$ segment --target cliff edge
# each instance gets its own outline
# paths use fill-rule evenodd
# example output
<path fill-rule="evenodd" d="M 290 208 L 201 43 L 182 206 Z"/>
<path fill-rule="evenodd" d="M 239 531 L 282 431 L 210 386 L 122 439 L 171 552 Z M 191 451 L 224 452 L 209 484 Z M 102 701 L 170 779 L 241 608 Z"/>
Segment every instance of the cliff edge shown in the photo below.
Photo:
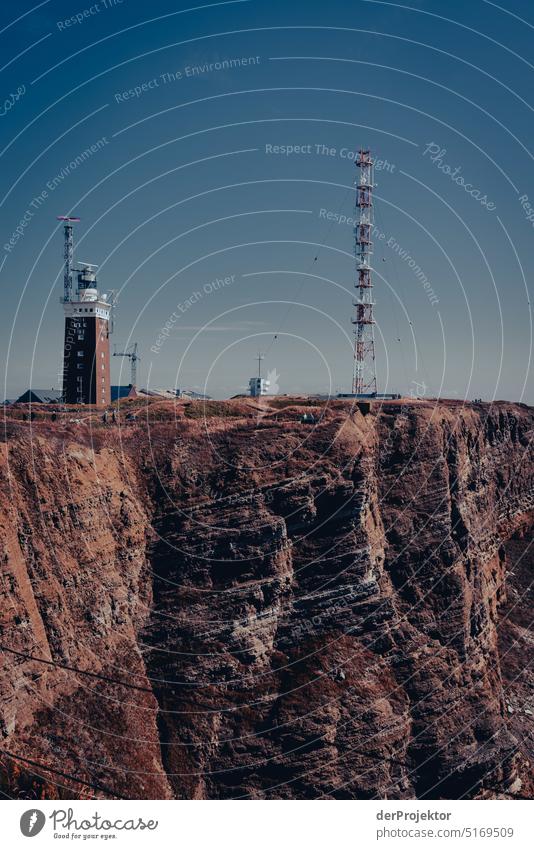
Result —
<path fill-rule="evenodd" d="M 534 701 L 528 648 L 531 644 L 534 410 L 523 405 L 401 401 L 372 406 L 283 398 L 258 401 L 124 403 L 116 424 L 104 424 L 97 415 L 54 417 L 45 408 L 35 421 L 22 421 L 18 411 L 6 413 L 0 445 L 0 683 L 0 791 L 16 798 L 397 798 L 532 798 L 530 760 L 534 753 Z"/>

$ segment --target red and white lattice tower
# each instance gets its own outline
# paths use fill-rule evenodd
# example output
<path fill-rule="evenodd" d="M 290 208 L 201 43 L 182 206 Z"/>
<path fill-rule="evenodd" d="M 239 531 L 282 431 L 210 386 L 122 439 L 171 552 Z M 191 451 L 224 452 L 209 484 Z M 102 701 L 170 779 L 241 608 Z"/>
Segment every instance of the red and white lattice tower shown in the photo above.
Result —
<path fill-rule="evenodd" d="M 368 394 L 377 395 L 375 364 L 374 325 L 372 291 L 373 287 L 371 261 L 373 250 L 372 240 L 373 214 L 373 162 L 369 150 L 362 150 L 357 152 L 356 165 L 359 169 L 359 178 L 356 184 L 356 209 L 358 220 L 355 230 L 356 239 L 355 248 L 357 279 L 356 283 L 357 297 L 353 304 L 357 312 L 351 322 L 355 325 L 354 360 L 352 393 L 356 395 Z"/>

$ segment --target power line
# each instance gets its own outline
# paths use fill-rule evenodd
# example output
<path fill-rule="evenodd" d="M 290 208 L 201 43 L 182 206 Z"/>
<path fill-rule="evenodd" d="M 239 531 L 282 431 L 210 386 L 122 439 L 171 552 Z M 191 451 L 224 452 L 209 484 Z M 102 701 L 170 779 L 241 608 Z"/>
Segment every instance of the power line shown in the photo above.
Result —
<path fill-rule="evenodd" d="M 319 247 L 316 255 L 308 267 L 303 273 L 303 278 L 294 297 L 295 301 L 299 298 L 300 294 L 313 267 L 318 260 L 322 250 L 328 242 L 331 233 L 335 224 L 339 218 L 339 214 L 344 206 L 349 193 L 352 191 L 352 186 L 349 186 L 346 191 L 338 210 L 335 216 L 333 217 L 327 232 L 323 240 L 319 243 Z M 280 332 L 289 314 L 295 305 L 293 302 L 288 308 L 283 316 L 273 337 L 265 352 L 266 356 L 270 351 Z"/>
<path fill-rule="evenodd" d="M 395 324 L 397 342 L 400 344 L 400 350 L 406 386 L 406 392 L 409 392 L 409 381 L 408 370 L 406 364 L 404 343 L 401 335 L 396 306 L 388 286 L 385 287 L 390 299 L 391 309 Z M 401 288 L 399 274 L 394 259 L 387 261 L 382 255 L 382 261 L 388 263 L 392 269 L 395 279 L 397 296 L 401 301 Z M 386 235 L 385 221 L 381 210 L 377 207 L 377 215 L 379 230 Z"/>
<path fill-rule="evenodd" d="M 415 351 L 415 355 L 416 373 L 420 364 L 429 388 L 431 384 L 429 374 L 426 367 L 425 358 L 419 347 L 415 333 L 413 323 L 405 308 L 404 310 L 412 335 Z M 394 249 L 390 258 L 386 260 L 383 256 L 383 261 L 387 263 L 392 270 L 396 285 L 396 291 L 400 301 L 404 305 L 405 298 L 401 298 L 401 291 L 404 295 L 404 288 L 401 284 L 401 278 L 399 272 Z M 401 344 L 401 354 L 405 379 L 408 384 L 408 376 L 405 358 L 405 350 L 403 341 L 401 337 L 395 304 L 392 299 L 393 313 L 396 327 L 397 339 Z M 382 233 L 387 234 L 386 225 L 383 209 L 378 211 L 379 227 Z M 408 385 L 406 389 L 408 392 Z"/>
<path fill-rule="evenodd" d="M 122 800 L 126 800 L 127 797 L 122 796 L 112 789 L 100 784 L 88 782 L 66 773 L 19 755 L 4 751 L 0 751 L 0 756 L 5 756 L 39 768 L 50 772 L 81 785 L 86 786 L 98 791 L 103 792 Z M 45 778 L 45 776 L 40 776 L 36 773 L 34 774 L 39 778 Z"/>
<path fill-rule="evenodd" d="M 153 695 L 152 689 L 132 684 L 97 673 L 75 667 L 55 661 L 51 661 L 41 658 L 9 648 L 0 644 L 0 650 L 37 662 L 75 672 L 84 675 L 102 680 L 110 683 L 114 683 L 127 688 L 143 692 L 149 693 Z"/>

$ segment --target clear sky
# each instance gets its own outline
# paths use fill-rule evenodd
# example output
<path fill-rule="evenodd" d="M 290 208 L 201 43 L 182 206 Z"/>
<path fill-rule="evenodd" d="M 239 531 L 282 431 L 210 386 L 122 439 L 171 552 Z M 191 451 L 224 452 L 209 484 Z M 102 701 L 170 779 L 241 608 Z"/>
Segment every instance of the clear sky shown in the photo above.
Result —
<path fill-rule="evenodd" d="M 368 0 L 262 0 L 217 3 L 123 0 L 22 2 L 1 5 L 1 283 L 0 354 L 4 379 L 1 394 L 12 398 L 28 387 L 58 387 L 62 344 L 62 234 L 56 214 L 79 214 L 76 258 L 98 264 L 100 288 L 119 291 L 113 344 L 140 344 L 139 384 L 154 387 L 190 387 L 224 398 L 243 390 L 254 371 L 257 349 L 266 350 L 265 371 L 277 371 L 279 392 L 350 391 L 352 368 L 353 226 L 354 178 L 353 151 L 365 144 L 381 165 L 376 171 L 375 297 L 379 391 L 534 402 L 530 363 L 534 222 L 533 138 L 534 8 L 529 1 L 407 0 L 406 4 Z M 116 358 L 112 382 L 128 383 L 128 363 Z"/>

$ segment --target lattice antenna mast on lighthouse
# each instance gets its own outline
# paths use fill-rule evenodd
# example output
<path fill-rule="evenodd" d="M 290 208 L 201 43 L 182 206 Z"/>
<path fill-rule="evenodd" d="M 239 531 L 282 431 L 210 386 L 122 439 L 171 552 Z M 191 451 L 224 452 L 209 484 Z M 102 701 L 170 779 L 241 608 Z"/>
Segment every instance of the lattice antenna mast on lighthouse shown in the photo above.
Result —
<path fill-rule="evenodd" d="M 57 220 L 64 221 L 64 288 L 63 303 L 68 303 L 72 300 L 73 280 L 72 270 L 73 258 L 73 223 L 81 221 L 78 217 L 66 216 L 57 216 Z"/>
<path fill-rule="evenodd" d="M 356 309 L 356 316 L 351 321 L 355 325 L 354 360 L 352 393 L 356 395 L 365 394 L 377 395 L 375 364 L 374 325 L 372 291 L 373 287 L 371 262 L 373 247 L 371 238 L 373 222 L 373 161 L 369 150 L 362 149 L 358 152 L 355 165 L 359 168 L 359 179 L 356 185 L 356 207 L 358 218 L 356 229 L 355 253 L 356 259 L 357 281 L 355 285 L 357 290 L 357 297 L 353 304 Z"/>

